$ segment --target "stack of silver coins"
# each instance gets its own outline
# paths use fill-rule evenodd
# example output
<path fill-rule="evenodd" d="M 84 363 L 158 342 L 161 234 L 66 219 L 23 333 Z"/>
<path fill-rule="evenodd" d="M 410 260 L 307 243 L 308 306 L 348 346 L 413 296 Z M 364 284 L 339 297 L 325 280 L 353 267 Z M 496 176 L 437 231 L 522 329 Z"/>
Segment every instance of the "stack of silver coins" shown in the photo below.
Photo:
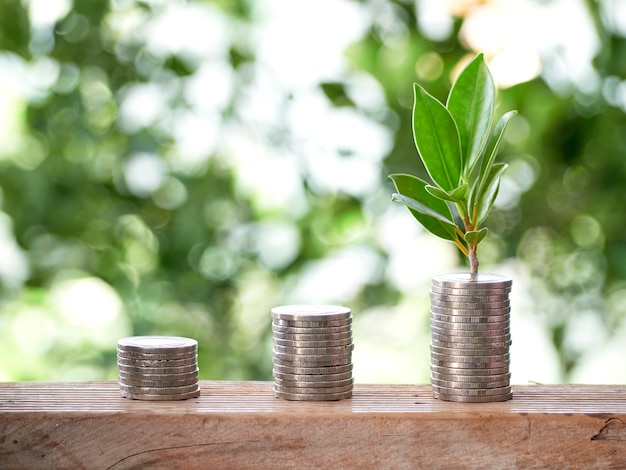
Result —
<path fill-rule="evenodd" d="M 509 367 L 510 363 L 509 348 L 511 344 L 509 295 L 513 281 L 507 276 L 480 273 L 474 275 L 468 274 L 436 275 L 432 281 L 430 296 L 431 300 L 431 382 L 434 396 L 442 400 L 460 402 L 487 402 L 504 401 L 512 398 Z"/>
<path fill-rule="evenodd" d="M 122 397 L 140 400 L 159 401 L 182 400 L 200 396 L 198 376 L 199 371 L 197 363 L 197 340 L 173 336 L 134 336 L 118 340 L 117 353 L 120 392 Z"/>
<path fill-rule="evenodd" d="M 353 384 L 351 355 L 354 348 L 351 329 L 352 317 L 350 309 L 342 306 L 322 305 L 297 305 L 272 308 L 274 397 L 290 400 L 311 401 L 333 401 L 352 397 Z"/>

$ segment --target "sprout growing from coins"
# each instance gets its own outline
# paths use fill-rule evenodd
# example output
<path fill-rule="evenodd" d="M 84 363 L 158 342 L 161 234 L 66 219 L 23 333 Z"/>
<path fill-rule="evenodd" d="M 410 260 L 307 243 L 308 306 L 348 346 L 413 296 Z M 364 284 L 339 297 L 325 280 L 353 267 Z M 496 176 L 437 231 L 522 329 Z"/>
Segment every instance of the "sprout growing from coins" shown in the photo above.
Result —
<path fill-rule="evenodd" d="M 397 192 L 392 195 L 392 201 L 404 204 L 426 230 L 439 237 L 452 242 L 468 257 L 472 275 L 478 272 L 477 246 L 488 235 L 488 228 L 483 226 L 497 196 L 501 177 L 508 164 L 495 162 L 505 129 L 510 119 L 518 113 L 514 110 L 505 113 L 492 129 L 496 94 L 495 85 L 481 52 L 462 71 L 453 85 L 445 105 L 431 95 L 420 84 L 414 84 L 413 135 L 418 152 L 433 184 L 409 174 L 390 174 Z"/>

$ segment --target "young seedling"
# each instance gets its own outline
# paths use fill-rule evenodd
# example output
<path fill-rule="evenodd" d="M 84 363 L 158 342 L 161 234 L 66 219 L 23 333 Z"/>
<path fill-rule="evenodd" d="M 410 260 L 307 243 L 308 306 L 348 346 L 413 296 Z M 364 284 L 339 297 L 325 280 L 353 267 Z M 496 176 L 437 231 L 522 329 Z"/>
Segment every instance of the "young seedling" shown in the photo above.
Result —
<path fill-rule="evenodd" d="M 393 194 L 392 200 L 404 204 L 426 230 L 439 237 L 453 242 L 469 259 L 471 273 L 477 274 L 479 264 L 476 248 L 489 232 L 483 224 L 493 205 L 499 189 L 500 179 L 507 165 L 495 162 L 505 129 L 510 119 L 518 113 L 513 110 L 504 114 L 492 129 L 496 93 L 495 86 L 482 54 L 478 54 L 463 70 L 453 85 L 445 105 L 431 95 L 420 84 L 414 84 L 413 135 L 418 152 L 433 184 L 409 174 L 390 174 L 397 192 Z"/>

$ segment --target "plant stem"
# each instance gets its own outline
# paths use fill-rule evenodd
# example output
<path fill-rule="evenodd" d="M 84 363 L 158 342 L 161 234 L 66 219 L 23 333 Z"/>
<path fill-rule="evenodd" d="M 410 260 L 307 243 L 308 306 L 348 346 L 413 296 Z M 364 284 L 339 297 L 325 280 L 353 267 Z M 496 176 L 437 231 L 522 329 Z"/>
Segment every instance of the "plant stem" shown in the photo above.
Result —
<path fill-rule="evenodd" d="M 471 274 L 478 274 L 478 269 L 479 263 L 477 255 L 477 245 L 468 244 L 467 248 L 468 250 L 467 256 L 470 264 L 470 270 Z M 462 218 L 466 232 L 474 231 L 476 228 L 470 219 L 466 216 Z"/>
<path fill-rule="evenodd" d="M 468 245 L 468 256 L 467 254 L 470 264 L 470 268 L 471 274 L 476 274 L 478 273 L 478 269 L 479 263 L 477 255 L 477 245 Z"/>

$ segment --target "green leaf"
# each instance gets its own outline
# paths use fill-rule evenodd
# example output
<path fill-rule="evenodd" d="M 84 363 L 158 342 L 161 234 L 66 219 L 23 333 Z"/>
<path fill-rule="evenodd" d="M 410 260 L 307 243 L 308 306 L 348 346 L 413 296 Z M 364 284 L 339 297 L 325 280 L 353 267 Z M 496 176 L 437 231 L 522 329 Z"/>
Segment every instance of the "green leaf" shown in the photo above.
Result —
<path fill-rule="evenodd" d="M 479 226 L 486 218 L 491 210 L 499 189 L 499 185 L 501 177 L 508 165 L 504 163 L 493 164 L 487 177 L 483 182 L 484 184 L 479 195 L 477 200 L 478 208 L 478 214 L 476 222 L 476 226 Z"/>
<path fill-rule="evenodd" d="M 463 202 L 467 195 L 468 189 L 468 184 L 464 183 L 450 193 L 450 196 L 456 199 L 460 202 Z"/>
<path fill-rule="evenodd" d="M 447 107 L 454 119 L 458 127 L 461 145 L 464 176 L 468 176 L 474 166 L 478 161 L 489 138 L 493 118 L 495 97 L 496 93 L 492 77 L 481 53 L 476 56 L 465 68 L 458 77 L 451 90 L 448 98 Z"/>
<path fill-rule="evenodd" d="M 452 221 L 453 217 L 447 204 L 443 201 L 429 194 L 426 190 L 427 183 L 419 178 L 411 175 L 401 174 L 393 174 L 389 176 L 393 182 L 398 192 L 393 194 L 392 200 L 403 204 L 408 207 L 411 213 L 422 225 L 429 232 L 441 238 L 452 241 L 456 240 L 456 227 Z"/>
<path fill-rule="evenodd" d="M 417 212 L 422 215 L 425 215 L 445 224 L 452 224 L 452 221 L 448 220 L 445 216 L 436 212 L 424 204 L 417 200 L 403 195 L 399 193 L 392 193 L 392 202 L 398 202 L 406 206 L 410 209 Z"/>
<path fill-rule="evenodd" d="M 426 169 L 434 182 L 445 191 L 451 191 L 459 185 L 462 167 L 461 158 L 461 148 L 459 132 L 452 116 L 445 106 L 422 88 L 419 84 L 414 84 L 413 133 L 415 144 Z"/>
<path fill-rule="evenodd" d="M 477 203 L 477 199 L 482 192 L 485 180 L 487 176 L 490 172 L 498 152 L 504 132 L 511 118 L 518 114 L 515 109 L 504 114 L 500 119 L 493 130 L 492 135 L 484 154 L 480 170 L 477 169 L 478 175 L 473 181 L 470 191 L 469 203 L 470 207 L 474 207 Z"/>
<path fill-rule="evenodd" d="M 465 183 L 449 193 L 439 188 L 429 185 L 424 188 L 432 195 L 436 197 L 445 201 L 450 201 L 450 202 L 463 204 L 465 202 L 465 198 L 467 194 L 468 185 Z"/>
<path fill-rule="evenodd" d="M 487 227 L 485 227 L 477 231 L 469 231 L 465 233 L 464 237 L 466 242 L 470 245 L 478 245 L 487 235 L 489 231 Z"/>
<path fill-rule="evenodd" d="M 518 114 L 515 109 L 504 114 L 497 123 L 495 127 L 485 153 L 481 168 L 481 175 L 488 174 L 494 162 L 501 144 L 504 133 L 510 119 Z M 483 179 L 482 175 L 481 180 Z"/>

